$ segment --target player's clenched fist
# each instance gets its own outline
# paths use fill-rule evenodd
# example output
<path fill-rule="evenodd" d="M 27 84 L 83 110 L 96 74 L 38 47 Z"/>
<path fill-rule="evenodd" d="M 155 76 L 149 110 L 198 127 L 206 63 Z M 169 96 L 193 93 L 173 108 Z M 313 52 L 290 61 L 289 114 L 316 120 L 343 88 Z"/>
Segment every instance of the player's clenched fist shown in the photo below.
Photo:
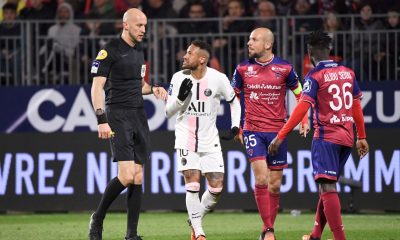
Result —
<path fill-rule="evenodd" d="M 182 82 L 181 87 L 180 85 L 179 93 L 177 97 L 180 101 L 184 101 L 186 99 L 190 92 L 193 85 L 192 81 L 188 78 L 185 78 Z"/>
<path fill-rule="evenodd" d="M 238 127 L 233 127 L 229 132 L 221 133 L 220 135 L 220 139 L 225 140 L 231 140 L 235 138 L 239 133 L 239 131 L 240 131 Z"/>

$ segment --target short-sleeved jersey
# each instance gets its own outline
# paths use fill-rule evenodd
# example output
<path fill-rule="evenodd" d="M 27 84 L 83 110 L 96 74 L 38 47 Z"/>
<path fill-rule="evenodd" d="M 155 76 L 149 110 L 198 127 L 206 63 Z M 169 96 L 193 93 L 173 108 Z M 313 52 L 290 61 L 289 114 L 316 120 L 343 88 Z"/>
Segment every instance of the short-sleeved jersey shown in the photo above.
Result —
<path fill-rule="evenodd" d="M 244 94 L 244 123 L 243 130 L 262 132 L 278 132 L 283 126 L 286 121 L 287 117 L 286 105 L 285 101 L 287 88 L 295 89 L 299 86 L 298 77 L 292 65 L 286 61 L 274 56 L 269 62 L 263 63 L 259 63 L 253 59 L 247 60 L 241 63 L 236 67 L 231 84 L 238 95 L 242 90 Z"/>
<path fill-rule="evenodd" d="M 108 78 L 105 85 L 106 105 L 111 107 L 128 108 L 143 107 L 142 86 L 142 80 L 145 75 L 146 67 L 144 60 L 144 56 L 141 44 L 138 44 L 132 47 L 128 44 L 120 37 L 120 38 L 111 41 L 105 45 L 104 49 L 101 50 L 92 64 L 91 73 L 93 77 L 100 76 Z"/>
<path fill-rule="evenodd" d="M 175 149 L 184 149 L 195 152 L 215 152 L 221 150 L 220 142 L 218 132 L 216 125 L 216 120 L 221 98 L 231 101 L 236 97 L 233 89 L 230 85 L 229 80 L 226 75 L 214 69 L 207 67 L 206 73 L 202 79 L 198 80 L 194 79 L 191 75 L 185 75 L 182 70 L 174 74 L 172 78 L 168 93 L 169 93 L 168 101 L 176 101 L 182 81 L 186 78 L 190 78 L 193 82 L 193 86 L 189 95 L 190 101 L 187 98 L 183 107 L 184 110 L 177 113 L 175 129 Z"/>
<path fill-rule="evenodd" d="M 353 126 L 353 118 L 352 107 L 354 99 L 361 98 L 362 94 L 356 80 L 354 72 L 349 68 L 341 65 L 333 61 L 329 60 L 319 62 L 317 66 L 306 75 L 301 100 L 312 103 L 313 111 L 314 127 L 315 129 L 314 138 L 319 138 L 337 144 L 347 146 L 353 146 L 354 137 Z"/>

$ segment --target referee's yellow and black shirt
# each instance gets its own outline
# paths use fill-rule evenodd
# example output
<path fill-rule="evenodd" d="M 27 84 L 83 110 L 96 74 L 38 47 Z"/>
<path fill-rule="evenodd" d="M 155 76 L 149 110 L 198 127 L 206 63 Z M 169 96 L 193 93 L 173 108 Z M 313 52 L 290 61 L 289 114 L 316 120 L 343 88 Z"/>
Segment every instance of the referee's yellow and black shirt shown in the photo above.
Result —
<path fill-rule="evenodd" d="M 129 108 L 139 108 L 143 107 L 142 87 L 141 83 L 146 71 L 142 44 L 136 44 L 133 48 L 120 37 L 107 43 L 102 50 L 100 50 L 96 58 L 92 63 L 91 72 L 92 77 L 101 76 L 107 78 L 106 83 L 104 88 L 106 97 L 105 98 L 106 104 L 108 107 Z"/>

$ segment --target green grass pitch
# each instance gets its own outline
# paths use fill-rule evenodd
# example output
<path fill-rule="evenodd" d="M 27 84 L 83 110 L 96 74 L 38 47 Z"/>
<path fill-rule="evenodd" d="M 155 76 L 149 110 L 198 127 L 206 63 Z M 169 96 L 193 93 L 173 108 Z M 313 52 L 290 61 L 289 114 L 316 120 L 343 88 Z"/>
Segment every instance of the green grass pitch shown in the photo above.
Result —
<path fill-rule="evenodd" d="M 68 213 L 66 214 L 8 214 L 0 215 L 0 240 L 24 239 L 37 240 L 80 240 L 87 239 L 88 224 L 90 213 Z M 204 227 L 208 240 L 257 240 L 261 226 L 261 220 L 257 213 L 246 213 L 236 212 L 232 213 L 216 212 L 206 216 L 204 220 Z M 400 214 L 359 214 L 355 215 L 342 215 L 347 239 L 352 240 L 378 239 L 383 240 L 400 240 Z M 144 240 L 190 240 L 190 230 L 186 223 L 186 213 L 161 212 L 141 213 L 139 231 Z M 275 226 L 277 239 L 282 240 L 301 240 L 302 235 L 311 231 L 314 219 L 314 214 L 310 213 L 295 216 L 285 213 L 279 213 Z M 123 240 L 126 227 L 126 215 L 122 213 L 112 213 L 107 216 L 104 226 L 103 240 Z M 328 225 L 322 238 L 324 240 L 333 238 Z"/>

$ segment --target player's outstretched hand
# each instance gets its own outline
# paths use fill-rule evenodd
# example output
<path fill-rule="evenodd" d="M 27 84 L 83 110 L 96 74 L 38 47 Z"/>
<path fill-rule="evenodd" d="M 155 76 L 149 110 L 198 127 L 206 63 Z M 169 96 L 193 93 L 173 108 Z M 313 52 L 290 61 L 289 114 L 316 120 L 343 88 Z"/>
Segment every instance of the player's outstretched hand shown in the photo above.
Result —
<path fill-rule="evenodd" d="M 283 141 L 279 140 L 276 136 L 272 141 L 268 147 L 268 153 L 271 155 L 276 155 L 278 152 L 280 146 L 282 142 Z"/>
<path fill-rule="evenodd" d="M 225 140 L 231 140 L 235 138 L 238 134 L 239 132 L 239 128 L 237 127 L 233 127 L 230 131 L 226 132 L 220 134 L 220 139 Z"/>
<path fill-rule="evenodd" d="M 193 85 L 192 81 L 188 78 L 185 78 L 182 82 L 181 86 L 180 87 L 179 92 L 177 97 L 180 101 L 184 101 L 187 97 L 191 91 L 191 89 Z"/>
<path fill-rule="evenodd" d="M 299 134 L 305 138 L 310 130 L 310 127 L 308 123 L 304 124 L 300 123 L 299 130 Z"/>
<path fill-rule="evenodd" d="M 167 100 L 167 96 L 168 96 L 167 92 L 163 87 L 159 86 L 154 86 L 153 89 L 153 93 L 156 98 L 159 99 L 166 101 Z"/>
<path fill-rule="evenodd" d="M 358 139 L 356 143 L 356 147 L 358 154 L 359 155 L 361 159 L 369 152 L 369 146 L 366 140 L 367 139 Z"/>

